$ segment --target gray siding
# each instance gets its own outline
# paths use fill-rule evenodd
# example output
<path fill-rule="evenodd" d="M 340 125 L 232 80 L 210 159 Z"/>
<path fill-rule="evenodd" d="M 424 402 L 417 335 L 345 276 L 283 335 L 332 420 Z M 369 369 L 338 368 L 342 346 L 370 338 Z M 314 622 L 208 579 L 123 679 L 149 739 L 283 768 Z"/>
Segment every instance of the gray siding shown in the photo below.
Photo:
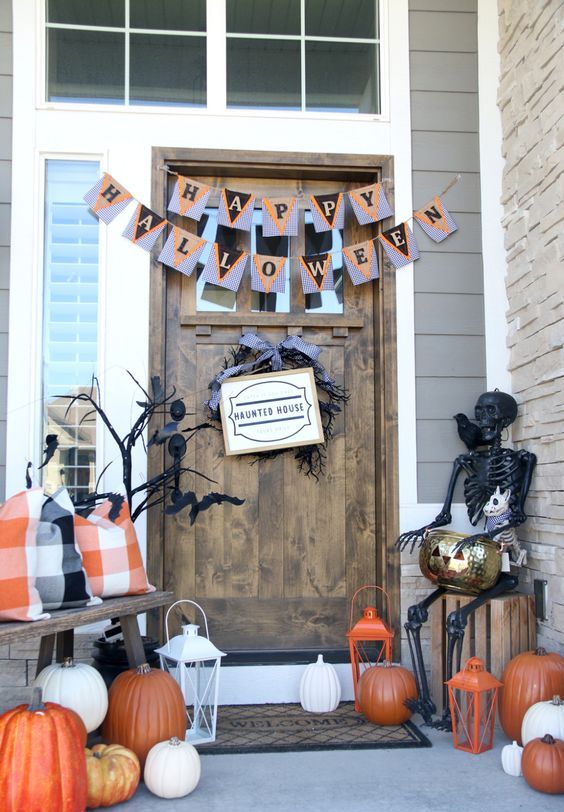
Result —
<path fill-rule="evenodd" d="M 453 460 L 465 448 L 458 438 L 453 415 L 460 410 L 472 416 L 476 397 L 486 388 L 480 205 L 478 118 L 477 25 L 476 0 L 409 0 L 412 139 L 412 182 L 414 207 L 423 206 L 446 186 L 454 174 L 461 173 L 461 180 L 445 195 L 445 202 L 460 229 L 441 243 L 435 243 L 415 224 L 414 231 L 422 257 L 414 265 L 418 498 L 420 502 L 443 502 Z"/>
<path fill-rule="evenodd" d="M 5 491 L 6 408 L 7 396 L 9 280 L 11 204 L 12 111 L 12 0 L 0 0 L 0 500 L 4 499 Z"/>

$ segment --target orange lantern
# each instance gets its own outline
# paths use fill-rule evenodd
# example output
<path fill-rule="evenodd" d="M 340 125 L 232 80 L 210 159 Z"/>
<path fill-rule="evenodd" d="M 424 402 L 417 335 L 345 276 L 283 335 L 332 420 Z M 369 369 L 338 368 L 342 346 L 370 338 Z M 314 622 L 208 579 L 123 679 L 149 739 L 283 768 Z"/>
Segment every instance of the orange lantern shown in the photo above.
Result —
<path fill-rule="evenodd" d="M 492 748 L 497 705 L 498 691 L 503 684 L 485 669 L 483 661 L 476 657 L 471 657 L 463 669 L 447 681 L 454 747 L 469 752 L 477 754 Z"/>
<path fill-rule="evenodd" d="M 392 642 L 394 635 L 390 620 L 390 600 L 388 595 L 381 587 L 374 585 L 365 585 L 357 590 L 352 597 L 347 636 L 349 643 L 355 701 L 355 710 L 360 711 L 360 707 L 358 699 L 358 681 L 365 670 L 381 661 L 392 659 Z M 359 593 L 367 589 L 380 590 L 387 598 L 387 622 L 380 617 L 375 606 L 371 604 L 365 608 L 362 616 L 353 627 L 353 614 L 355 601 Z M 374 643 L 382 645 L 374 647 Z"/>

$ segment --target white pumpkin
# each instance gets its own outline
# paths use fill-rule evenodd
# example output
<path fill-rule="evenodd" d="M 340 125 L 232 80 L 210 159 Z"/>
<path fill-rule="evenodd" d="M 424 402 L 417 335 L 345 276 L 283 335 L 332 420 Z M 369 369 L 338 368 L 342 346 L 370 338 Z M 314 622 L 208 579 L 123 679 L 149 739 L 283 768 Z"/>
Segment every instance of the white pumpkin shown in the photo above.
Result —
<path fill-rule="evenodd" d="M 41 671 L 33 682 L 33 687 L 41 687 L 43 701 L 55 702 L 76 712 L 81 718 L 88 732 L 92 731 L 99 727 L 106 715 L 108 707 L 108 692 L 104 680 L 98 671 L 88 664 L 82 663 L 75 663 L 72 658 L 65 658 L 62 663 L 53 664 L 48 666 Z"/>
<path fill-rule="evenodd" d="M 502 748 L 501 755 L 501 760 L 503 769 L 506 774 L 517 777 L 522 775 L 521 763 L 523 747 L 519 746 L 515 740 L 513 743 Z"/>
<path fill-rule="evenodd" d="M 302 675 L 299 692 L 301 705 L 304 710 L 316 713 L 329 712 L 335 710 L 339 703 L 341 696 L 341 685 L 335 668 L 330 664 L 324 662 L 323 655 L 319 654 L 316 663 L 309 664 Z"/>
<path fill-rule="evenodd" d="M 559 696 L 554 696 L 552 700 L 538 702 L 532 705 L 526 712 L 523 718 L 521 731 L 523 747 L 534 738 L 541 738 L 546 734 L 550 734 L 556 739 L 564 740 L 564 704 Z"/>
<path fill-rule="evenodd" d="M 144 779 L 146 787 L 154 794 L 165 799 L 184 797 L 195 789 L 200 779 L 201 771 L 200 758 L 195 746 L 174 737 L 166 741 L 157 743 L 149 750 L 144 769 Z"/>

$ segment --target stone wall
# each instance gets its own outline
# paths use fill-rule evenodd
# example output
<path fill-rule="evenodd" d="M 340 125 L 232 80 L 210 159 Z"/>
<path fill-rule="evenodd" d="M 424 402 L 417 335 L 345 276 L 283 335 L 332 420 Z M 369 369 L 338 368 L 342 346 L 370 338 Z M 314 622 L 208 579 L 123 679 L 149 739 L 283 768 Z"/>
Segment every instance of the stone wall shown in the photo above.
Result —
<path fill-rule="evenodd" d="M 513 443 L 536 453 L 538 461 L 527 505 L 528 520 L 519 533 L 529 551 L 529 567 L 521 579 L 523 591 L 531 591 L 534 578 L 548 581 L 547 620 L 538 624 L 539 641 L 549 649 L 564 652 L 564 416 L 564 305 L 563 230 L 564 220 L 563 141 L 564 137 L 562 83 L 564 72 L 564 13 L 561 0 L 499 0 L 499 45 L 501 73 L 498 101 L 502 116 L 504 169 L 503 184 L 504 227 L 507 268 L 506 284 L 509 306 L 507 317 L 513 394 L 519 403 L 519 416 L 513 431 Z"/>

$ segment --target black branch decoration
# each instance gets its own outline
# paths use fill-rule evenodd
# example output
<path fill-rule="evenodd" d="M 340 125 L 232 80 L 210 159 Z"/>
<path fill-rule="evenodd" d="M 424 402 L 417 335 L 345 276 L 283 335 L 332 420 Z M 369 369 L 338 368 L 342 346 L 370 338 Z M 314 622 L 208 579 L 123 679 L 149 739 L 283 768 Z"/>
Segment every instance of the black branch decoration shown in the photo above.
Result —
<path fill-rule="evenodd" d="M 73 501 L 78 512 L 88 512 L 103 500 L 110 500 L 112 507 L 108 518 L 115 521 L 126 498 L 133 522 L 145 511 L 163 505 L 166 515 L 174 515 L 186 508 L 190 508 L 190 523 L 193 524 L 199 513 L 213 505 L 225 502 L 235 505 L 244 504 L 244 499 L 213 491 L 199 498 L 194 491 L 181 491 L 181 480 L 184 474 L 190 474 L 214 484 L 214 480 L 182 462 L 187 450 L 188 442 L 201 430 L 218 428 L 207 422 L 181 430 L 180 425 L 187 414 L 183 400 L 176 397 L 175 387 L 167 394 L 158 375 L 151 379 L 151 394 L 147 392 L 128 370 L 130 376 L 145 398 L 135 402 L 141 411 L 126 435 L 120 436 L 101 404 L 99 381 L 94 376 L 89 392 L 59 396 L 69 402 L 65 414 L 66 420 L 71 409 L 78 404 L 86 405 L 87 409 L 79 424 L 100 419 L 111 437 L 121 457 L 123 490 L 125 495 L 100 491 L 100 485 L 103 475 L 111 463 L 106 466 L 98 478 L 94 492 Z M 151 446 L 162 446 L 166 443 L 172 462 L 164 466 L 162 471 L 138 485 L 134 485 L 132 479 L 134 449 L 140 445 L 147 451 Z M 42 468 L 51 459 L 58 445 L 56 435 L 47 435 Z M 155 428 L 146 443 L 145 435 L 149 425 L 158 417 L 165 417 L 163 428 Z"/>

